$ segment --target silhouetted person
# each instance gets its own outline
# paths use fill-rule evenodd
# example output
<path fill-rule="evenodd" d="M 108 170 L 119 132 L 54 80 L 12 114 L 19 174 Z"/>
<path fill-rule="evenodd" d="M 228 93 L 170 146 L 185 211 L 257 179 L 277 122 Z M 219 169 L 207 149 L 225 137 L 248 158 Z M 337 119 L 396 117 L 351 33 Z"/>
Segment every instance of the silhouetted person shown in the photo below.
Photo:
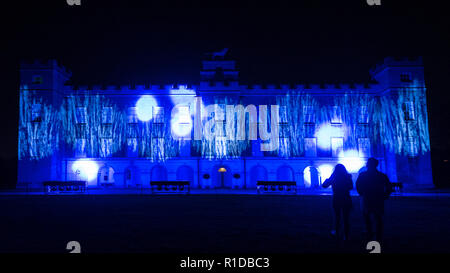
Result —
<path fill-rule="evenodd" d="M 335 223 L 336 237 L 339 238 L 340 234 L 341 219 L 343 218 L 344 230 L 344 240 L 347 240 L 349 235 L 349 215 L 352 208 L 352 202 L 349 191 L 353 188 L 353 184 L 351 176 L 347 171 L 344 165 L 337 163 L 332 174 L 328 179 L 326 179 L 322 185 L 322 187 L 327 188 L 331 185 L 333 192 L 333 207 L 335 214 Z"/>
<path fill-rule="evenodd" d="M 378 160 L 374 158 L 369 158 L 366 166 L 368 171 L 361 172 L 358 177 L 356 183 L 356 187 L 357 191 L 362 198 L 362 207 L 367 233 L 367 240 L 373 240 L 373 231 L 372 227 L 371 216 L 374 216 L 376 225 L 376 235 L 375 239 L 379 242 L 381 242 L 383 225 L 382 217 L 384 212 L 384 200 L 388 198 L 391 192 L 391 186 L 388 177 L 383 173 L 377 170 Z"/>

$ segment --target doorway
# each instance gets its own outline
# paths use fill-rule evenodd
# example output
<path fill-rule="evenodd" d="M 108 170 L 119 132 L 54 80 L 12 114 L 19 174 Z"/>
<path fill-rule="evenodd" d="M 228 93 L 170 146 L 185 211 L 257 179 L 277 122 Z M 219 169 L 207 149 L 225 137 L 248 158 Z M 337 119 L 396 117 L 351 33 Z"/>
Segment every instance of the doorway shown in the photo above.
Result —
<path fill-rule="evenodd" d="M 215 188 L 231 188 L 232 186 L 232 178 L 231 169 L 227 166 L 222 165 L 218 165 L 213 168 L 212 176 L 213 180 L 213 185 L 211 185 Z"/>

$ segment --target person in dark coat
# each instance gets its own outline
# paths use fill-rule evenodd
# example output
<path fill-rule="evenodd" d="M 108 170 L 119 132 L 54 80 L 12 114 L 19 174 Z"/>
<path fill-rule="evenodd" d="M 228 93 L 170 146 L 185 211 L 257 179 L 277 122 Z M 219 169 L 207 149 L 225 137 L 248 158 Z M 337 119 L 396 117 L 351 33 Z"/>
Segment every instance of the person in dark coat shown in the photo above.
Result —
<path fill-rule="evenodd" d="M 340 234 L 341 219 L 343 219 L 344 231 L 344 240 L 348 240 L 350 226 L 349 219 L 350 212 L 352 208 L 352 201 L 350 195 L 350 190 L 353 189 L 353 182 L 351 176 L 347 171 L 344 165 L 337 163 L 332 174 L 328 179 L 326 179 L 322 185 L 322 187 L 327 188 L 331 186 L 333 193 L 333 207 L 335 214 L 335 229 L 337 238 L 339 238 Z"/>
<path fill-rule="evenodd" d="M 384 202 L 392 192 L 389 179 L 385 174 L 377 170 L 378 160 L 374 158 L 369 158 L 366 166 L 368 171 L 361 172 L 358 177 L 356 183 L 356 187 L 357 191 L 362 198 L 362 210 L 366 226 L 367 238 L 369 241 L 373 239 L 373 233 L 371 216 L 375 217 L 376 231 L 375 239 L 379 242 L 381 242 L 383 224 L 382 217 L 384 213 Z"/>

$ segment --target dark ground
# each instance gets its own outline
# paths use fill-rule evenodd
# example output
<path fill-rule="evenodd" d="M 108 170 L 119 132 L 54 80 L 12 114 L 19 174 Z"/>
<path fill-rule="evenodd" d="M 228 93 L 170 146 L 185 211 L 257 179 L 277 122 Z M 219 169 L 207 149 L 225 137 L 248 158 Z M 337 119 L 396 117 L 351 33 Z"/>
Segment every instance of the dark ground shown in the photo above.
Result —
<path fill-rule="evenodd" d="M 330 206 L 331 196 L 280 196 L 224 195 L 161 196 L 135 195 L 72 195 L 70 196 L 0 196 L 0 252 L 69 252 L 65 249 L 68 241 L 79 241 L 83 253 L 102 252 L 205 253 L 279 253 L 354 252 L 367 253 L 362 238 L 363 226 L 359 204 L 359 198 L 354 198 L 355 209 L 352 215 L 352 238 L 345 247 L 337 247 L 330 234 L 332 226 L 332 216 Z M 449 252 L 450 238 L 450 198 L 436 197 L 394 197 L 387 202 L 385 221 L 385 241 L 381 249 L 385 253 Z"/>

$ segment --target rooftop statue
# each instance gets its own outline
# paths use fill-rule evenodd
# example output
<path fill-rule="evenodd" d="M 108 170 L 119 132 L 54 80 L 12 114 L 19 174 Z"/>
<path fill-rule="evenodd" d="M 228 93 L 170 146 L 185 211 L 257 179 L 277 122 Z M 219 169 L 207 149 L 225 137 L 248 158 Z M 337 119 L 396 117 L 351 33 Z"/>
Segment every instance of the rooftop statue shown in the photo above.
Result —
<path fill-rule="evenodd" d="M 228 48 L 225 48 L 221 50 L 221 51 L 209 53 L 211 55 L 213 60 L 217 58 L 218 57 L 220 57 L 222 59 L 224 58 L 228 51 Z"/>

